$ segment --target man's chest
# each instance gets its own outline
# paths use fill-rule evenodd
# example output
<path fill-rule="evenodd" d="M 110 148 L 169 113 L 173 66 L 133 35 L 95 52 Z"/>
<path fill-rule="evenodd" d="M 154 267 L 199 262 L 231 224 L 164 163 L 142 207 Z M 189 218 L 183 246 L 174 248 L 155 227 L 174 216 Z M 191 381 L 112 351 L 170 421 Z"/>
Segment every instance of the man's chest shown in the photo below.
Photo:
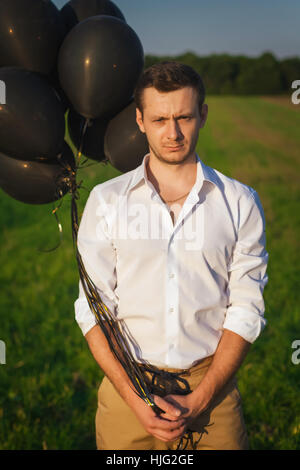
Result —
<path fill-rule="evenodd" d="M 130 205 L 120 213 L 118 218 L 110 221 L 110 231 L 113 244 L 116 250 L 117 258 L 124 266 L 133 259 L 141 263 L 154 262 L 167 255 L 195 267 L 200 260 L 206 259 L 211 266 L 221 265 L 223 269 L 230 260 L 237 238 L 237 232 L 234 220 L 231 213 L 226 210 L 226 206 L 206 198 L 206 200 L 200 200 L 195 204 L 184 204 L 185 200 L 169 206 L 165 204 L 137 205 Z"/>

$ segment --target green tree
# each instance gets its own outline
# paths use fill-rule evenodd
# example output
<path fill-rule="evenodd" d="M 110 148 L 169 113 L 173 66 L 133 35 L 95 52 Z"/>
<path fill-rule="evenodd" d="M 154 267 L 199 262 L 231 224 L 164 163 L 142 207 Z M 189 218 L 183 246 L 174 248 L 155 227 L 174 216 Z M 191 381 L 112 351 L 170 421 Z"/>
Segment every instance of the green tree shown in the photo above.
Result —
<path fill-rule="evenodd" d="M 296 57 L 290 57 L 292 58 L 283 59 L 280 63 L 280 68 L 282 80 L 283 89 L 289 92 L 291 89 L 292 82 L 295 80 L 299 80 L 300 78 L 300 58 Z"/>
<path fill-rule="evenodd" d="M 271 53 L 267 52 L 256 58 L 246 58 L 246 60 L 242 60 L 240 66 L 240 72 L 237 78 L 236 85 L 236 92 L 239 94 L 277 94 L 283 91 L 283 88 L 279 63 Z"/>

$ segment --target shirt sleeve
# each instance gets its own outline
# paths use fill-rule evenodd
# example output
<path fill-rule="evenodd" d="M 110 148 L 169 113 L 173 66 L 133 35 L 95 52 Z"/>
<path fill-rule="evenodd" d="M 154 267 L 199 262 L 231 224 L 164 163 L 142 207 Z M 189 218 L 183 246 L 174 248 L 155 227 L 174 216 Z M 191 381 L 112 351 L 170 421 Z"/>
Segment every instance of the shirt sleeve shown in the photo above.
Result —
<path fill-rule="evenodd" d="M 228 286 L 229 302 L 223 327 L 236 333 L 252 344 L 266 325 L 266 320 L 264 317 L 265 306 L 263 296 L 263 291 L 268 279 L 266 272 L 268 258 L 268 254 L 266 250 L 265 223 L 264 212 L 257 193 L 250 187 L 251 192 L 241 207 L 239 216 L 240 220 L 238 234 L 238 239 L 236 244 L 231 262 L 228 268 L 228 273 L 229 277 Z"/>
<path fill-rule="evenodd" d="M 116 261 L 115 249 L 109 237 L 107 225 L 105 218 L 105 202 L 101 201 L 96 193 L 94 188 L 88 197 L 80 223 L 77 240 L 77 245 L 85 268 L 88 274 L 94 283 L 103 302 L 112 313 L 116 315 L 117 301 L 114 291 L 117 282 L 115 265 Z M 79 279 L 79 295 L 74 304 L 75 312 L 75 318 L 84 336 L 97 322 L 94 313 L 91 311 L 83 289 L 81 281 Z"/>

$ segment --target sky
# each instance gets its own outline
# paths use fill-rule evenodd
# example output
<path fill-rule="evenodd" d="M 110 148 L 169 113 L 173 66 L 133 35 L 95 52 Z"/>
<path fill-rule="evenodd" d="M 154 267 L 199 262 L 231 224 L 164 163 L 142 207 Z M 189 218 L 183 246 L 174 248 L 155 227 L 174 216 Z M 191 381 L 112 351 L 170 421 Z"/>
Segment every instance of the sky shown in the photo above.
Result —
<path fill-rule="evenodd" d="M 164 55 L 174 55 L 189 51 L 195 52 L 197 55 L 204 56 L 214 53 L 228 53 L 234 55 L 243 54 L 248 56 L 255 57 L 266 51 L 270 51 L 278 58 L 294 56 L 300 56 L 300 0 L 153 0 L 113 0 L 124 15 L 127 22 L 134 30 L 142 42 L 145 54 Z M 64 0 L 52 0 L 60 8 L 68 1 Z"/>

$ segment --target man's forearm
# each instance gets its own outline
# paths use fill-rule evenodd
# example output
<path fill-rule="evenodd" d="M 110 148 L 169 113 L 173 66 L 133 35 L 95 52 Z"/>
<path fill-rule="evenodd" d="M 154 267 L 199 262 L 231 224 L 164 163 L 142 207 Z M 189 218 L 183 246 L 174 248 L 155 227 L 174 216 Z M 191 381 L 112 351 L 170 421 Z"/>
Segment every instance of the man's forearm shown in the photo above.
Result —
<path fill-rule="evenodd" d="M 235 374 L 239 368 L 247 354 L 251 344 L 239 335 L 225 328 L 214 356 L 214 358 L 207 372 L 198 386 L 193 393 L 195 400 L 201 403 L 201 408 L 206 409 L 214 398 Z"/>
<path fill-rule="evenodd" d="M 117 390 L 126 403 L 130 405 L 133 401 L 140 400 L 133 390 L 133 387 L 127 374 L 121 364 L 112 352 L 107 339 L 99 325 L 95 325 L 92 329 L 91 328 L 85 336 L 90 349 L 96 361 Z"/>

